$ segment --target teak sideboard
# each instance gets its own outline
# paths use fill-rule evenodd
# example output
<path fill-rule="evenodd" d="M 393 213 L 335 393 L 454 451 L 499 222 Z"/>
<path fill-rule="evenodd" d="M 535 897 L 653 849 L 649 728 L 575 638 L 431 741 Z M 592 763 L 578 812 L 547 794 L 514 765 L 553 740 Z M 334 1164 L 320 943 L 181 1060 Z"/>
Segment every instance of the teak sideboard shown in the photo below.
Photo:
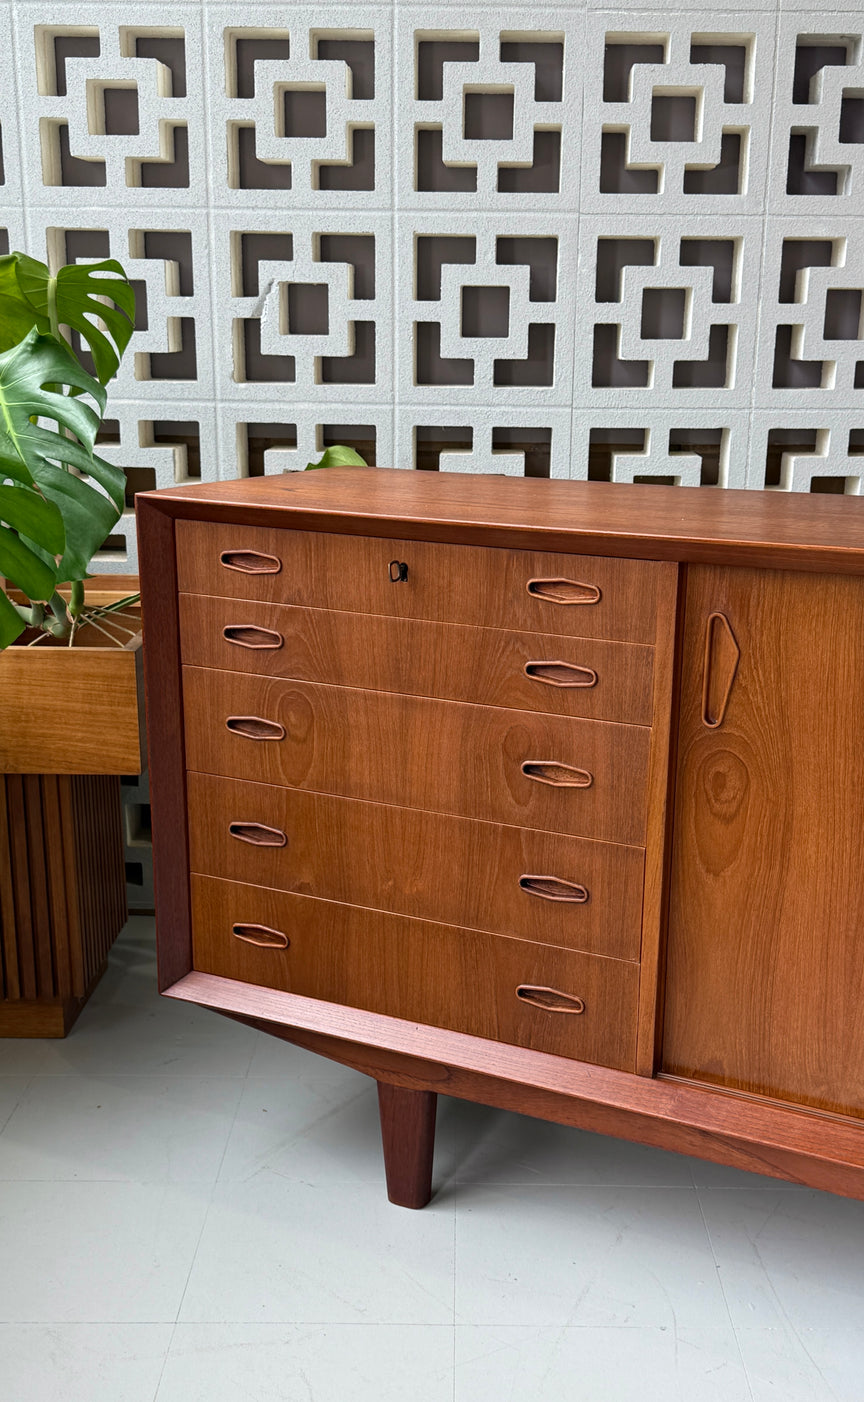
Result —
<path fill-rule="evenodd" d="M 429 1200 L 437 1092 L 635 1140 L 864 1199 L 864 503 L 857 498 L 505 478 L 376 469 L 337 469 L 138 495 L 161 989 L 362 1070 L 377 1080 L 388 1189 L 392 1201 L 417 1208 Z"/>

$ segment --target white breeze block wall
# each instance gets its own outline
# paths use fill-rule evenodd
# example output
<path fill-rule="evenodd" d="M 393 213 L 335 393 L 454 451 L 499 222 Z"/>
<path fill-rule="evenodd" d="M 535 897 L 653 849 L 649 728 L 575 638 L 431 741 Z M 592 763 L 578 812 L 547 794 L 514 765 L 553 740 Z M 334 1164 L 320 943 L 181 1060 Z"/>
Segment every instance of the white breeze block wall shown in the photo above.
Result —
<path fill-rule="evenodd" d="M 298 469 L 331 442 L 350 442 L 378 465 L 428 469 L 859 494 L 864 473 L 864 15 L 819 7 L 815 0 L 758 0 L 745 9 L 586 7 L 415 5 L 75 4 L 25 0 L 0 8 L 0 245 L 55 260 L 119 257 L 139 287 L 138 323 L 122 374 L 112 387 L 102 452 L 127 470 L 130 496 L 141 487 Z M 136 564 L 131 510 L 110 542 L 100 568 L 134 571 Z"/>

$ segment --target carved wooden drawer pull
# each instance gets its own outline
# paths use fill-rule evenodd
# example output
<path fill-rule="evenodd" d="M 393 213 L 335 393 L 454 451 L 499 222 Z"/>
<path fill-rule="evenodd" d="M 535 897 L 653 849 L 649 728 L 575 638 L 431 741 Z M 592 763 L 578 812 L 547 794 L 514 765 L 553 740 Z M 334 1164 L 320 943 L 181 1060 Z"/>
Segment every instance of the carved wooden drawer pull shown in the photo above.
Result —
<path fill-rule="evenodd" d="M 234 645 L 250 649 L 256 649 L 275 650 L 281 648 L 284 640 L 282 635 L 276 631 L 268 629 L 255 625 L 228 625 L 223 628 L 223 636 L 226 641 Z"/>
<path fill-rule="evenodd" d="M 254 822 L 248 823 L 235 821 L 229 824 L 229 834 L 236 839 L 254 845 L 270 847 L 284 847 L 287 843 L 287 834 L 280 829 Z"/>
<path fill-rule="evenodd" d="M 530 678 L 552 686 L 564 688 L 590 688 L 596 685 L 598 680 L 597 674 L 593 669 L 579 666 L 562 661 L 528 661 L 524 668 L 525 674 Z"/>
<path fill-rule="evenodd" d="M 593 783 L 593 777 L 591 773 L 582 769 L 555 761 L 538 761 L 524 761 L 521 766 L 522 773 L 528 778 L 538 782 L 558 787 L 566 787 L 587 788 Z"/>
<path fill-rule="evenodd" d="M 527 592 L 536 597 L 555 604 L 570 605 L 578 604 L 585 605 L 597 604 L 601 597 L 601 591 L 598 586 L 564 578 L 535 578 L 527 582 Z"/>
<path fill-rule="evenodd" d="M 523 1001 L 546 1011 L 577 1015 L 585 1012 L 585 1002 L 580 998 L 549 987 L 526 985 L 521 985 L 516 988 L 516 996 Z"/>
<path fill-rule="evenodd" d="M 284 726 L 277 722 L 256 716 L 229 716 L 226 720 L 226 726 L 231 732 L 256 741 L 278 741 L 284 739 L 286 733 Z"/>
<path fill-rule="evenodd" d="M 714 729 L 720 727 L 724 719 L 740 659 L 740 649 L 727 617 L 721 611 L 709 614 L 706 625 L 703 673 L 702 709 L 702 722 L 708 728 Z"/>
<path fill-rule="evenodd" d="M 574 903 L 586 903 L 589 898 L 589 892 L 584 886 L 554 876 L 532 875 L 526 874 L 519 877 L 519 887 L 529 894 L 551 901 Z"/>
<path fill-rule="evenodd" d="M 251 550 L 227 550 L 220 553 L 220 562 L 226 568 L 249 574 L 275 574 L 281 572 L 282 562 L 278 557 Z"/>
<path fill-rule="evenodd" d="M 290 943 L 288 936 L 282 932 L 263 925 L 251 923 L 235 923 L 232 927 L 232 934 L 237 938 L 247 943 L 266 948 L 288 948 Z"/>

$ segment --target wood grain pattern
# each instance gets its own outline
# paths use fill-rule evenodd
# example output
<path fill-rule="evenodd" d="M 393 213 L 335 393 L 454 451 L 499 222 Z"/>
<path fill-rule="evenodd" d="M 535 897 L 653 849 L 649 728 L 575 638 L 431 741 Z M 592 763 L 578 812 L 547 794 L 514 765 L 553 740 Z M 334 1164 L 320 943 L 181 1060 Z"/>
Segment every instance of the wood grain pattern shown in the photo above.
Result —
<path fill-rule="evenodd" d="M 441 1093 L 560 1123 L 680 1152 L 864 1200 L 864 1135 L 858 1122 L 664 1077 L 653 1079 L 431 1027 L 234 981 L 193 972 L 166 991 L 170 997 L 207 1006 L 397 1086 Z"/>
<path fill-rule="evenodd" d="M 104 968 L 110 948 L 126 919 L 125 869 L 122 844 L 119 779 L 105 776 L 0 775 L 0 1030 L 3 1036 L 64 1036 Z"/>
<path fill-rule="evenodd" d="M 856 713 L 864 674 L 864 581 L 700 567 L 689 572 L 683 667 L 680 750 L 671 905 L 667 1007 L 662 1065 L 671 1072 L 853 1115 L 864 1115 L 864 875 L 859 858 L 864 847 L 864 755 Z M 722 726 L 712 731 L 702 721 L 702 677 L 707 619 L 717 609 L 727 616 L 742 653 Z"/>
<path fill-rule="evenodd" d="M 864 574 L 864 500 L 829 495 L 731 490 L 683 493 L 676 487 L 500 477 L 487 481 L 477 475 L 372 469 L 336 469 L 178 488 L 137 497 L 138 501 L 158 500 L 161 510 L 195 519 L 406 539 L 426 540 L 617 557 L 748 565 L 798 570 Z"/>
<path fill-rule="evenodd" d="M 183 660 L 188 665 L 549 713 L 646 725 L 652 720 L 653 649 L 647 646 L 592 639 L 564 639 L 556 635 L 388 618 L 341 611 L 283 606 L 184 594 L 179 598 Z M 563 662 L 596 672 L 596 684 L 583 688 L 554 687 L 525 675 L 526 664 L 540 660 Z M 245 625 L 260 628 L 283 640 L 279 648 L 250 650 L 225 639 L 223 630 Z"/>
<path fill-rule="evenodd" d="M 656 566 L 649 561 L 624 561 L 463 546 L 434 545 L 414 540 L 387 540 L 262 527 L 248 528 L 182 520 L 177 523 L 179 583 L 183 592 L 379 615 L 499 628 L 536 630 L 549 634 L 652 643 L 656 628 Z M 561 604 L 531 595 L 526 587 L 535 576 L 587 577 L 599 591 L 598 603 Z M 219 556 L 234 545 L 266 552 L 282 561 L 279 573 L 246 574 L 223 567 Z M 393 583 L 388 569 L 394 554 L 409 567 L 406 581 Z"/>
<path fill-rule="evenodd" d="M 831 590 L 864 573 L 864 512 L 860 503 L 816 495 L 682 492 L 671 489 L 361 470 L 185 488 L 142 498 L 155 595 L 171 637 L 154 651 L 153 687 L 168 694 L 154 731 L 173 760 L 165 766 L 161 913 L 164 977 L 172 996 L 199 1003 L 360 1069 L 388 1085 L 429 1095 L 441 1091 L 864 1198 L 860 986 L 854 929 L 861 928 L 857 803 L 861 762 L 855 753 L 854 701 L 864 661 L 861 611 L 849 593 L 823 597 L 819 572 L 832 571 Z M 263 527 L 281 544 L 296 533 L 320 533 L 300 560 L 298 596 L 258 595 L 257 620 L 273 599 L 293 610 L 316 594 L 311 666 L 330 649 L 358 666 L 373 634 L 394 638 L 401 658 L 425 649 L 416 639 L 428 625 L 431 653 L 448 630 L 537 632 L 536 614 L 521 620 L 498 599 L 485 559 L 459 580 L 424 573 L 423 561 L 479 559 L 488 547 L 507 556 L 556 555 L 555 574 L 595 561 L 597 569 L 640 558 L 653 567 L 650 629 L 620 636 L 655 646 L 653 732 L 640 730 L 651 750 L 615 775 L 618 814 L 640 808 L 631 846 L 647 841 L 642 969 L 626 998 L 627 1072 L 572 1059 L 592 1052 L 551 1055 L 503 1041 L 498 1009 L 484 988 L 501 974 L 578 999 L 585 993 L 561 976 L 561 958 L 635 971 L 635 965 L 451 925 L 243 885 L 261 904 L 234 920 L 273 928 L 277 911 L 316 908 L 320 931 L 309 956 L 313 978 L 332 977 L 334 1001 L 236 981 L 259 975 L 259 965 L 230 963 L 231 978 L 190 969 L 181 737 L 177 736 L 180 690 L 172 550 L 174 517 L 180 529 Z M 244 742 L 244 760 L 228 767 L 240 780 L 270 778 L 313 806 L 385 799 L 387 819 L 408 803 L 413 824 L 439 821 L 441 749 L 475 798 L 510 790 L 506 775 L 486 762 L 520 726 L 567 726 L 569 736 L 628 729 L 613 723 L 501 707 L 387 691 L 260 676 L 256 667 L 229 686 L 292 690 L 295 726 L 280 745 Z M 744 653 L 721 726 L 694 738 L 690 718 L 701 713 L 704 635 L 692 644 L 693 607 L 727 614 Z M 683 655 L 682 746 L 676 794 L 675 839 L 697 852 L 675 871 L 664 1054 L 654 1075 L 657 1007 L 662 1007 L 670 797 L 666 756 L 675 752 L 676 652 Z M 203 769 L 221 768 L 222 741 L 212 744 L 216 667 L 186 673 L 198 715 L 190 740 Z M 681 645 L 674 643 L 674 563 L 723 565 L 727 589 L 689 597 Z M 430 1008 L 404 1002 L 439 980 L 448 1004 L 496 1023 L 481 1037 L 430 1024 Z M 400 1018 L 341 1005 L 347 961 L 362 989 L 378 964 Z M 409 565 L 405 582 L 374 581 L 378 595 L 344 597 L 344 574 L 399 557 Z M 255 947 L 227 934 L 231 960 L 288 961 L 312 926 L 294 917 L 287 950 Z M 503 822 L 561 842 L 568 828 L 526 811 L 520 800 Z M 398 983 L 406 961 L 388 957 L 394 925 L 433 933 L 410 946 L 408 991 Z M 321 610 L 361 616 L 361 607 L 378 614 L 359 644 Z M 521 1013 L 584 1030 L 586 1014 L 554 1014 L 513 999 Z M 260 754 L 281 746 L 298 757 L 271 775 Z M 320 774 L 349 775 L 352 800 L 339 799 Z M 501 812 L 458 811 L 445 821 L 502 822 Z M 537 784 L 532 796 L 558 803 L 586 797 Z M 745 646 L 750 621 L 765 664 L 748 666 Z M 527 596 L 529 607 L 586 615 L 592 606 L 557 606 Z M 536 962 L 519 970 L 505 963 L 518 945 Z M 547 753 L 530 757 L 580 767 L 582 756 Z M 709 711 L 725 688 L 718 672 L 708 689 Z M 338 560 L 337 582 L 314 573 Z M 470 727 L 451 724 L 459 712 L 474 712 Z M 371 932 L 372 960 L 355 954 Z M 483 718 L 506 717 L 506 735 Z M 796 572 L 771 581 L 764 567 Z M 743 799 L 734 787 L 748 764 Z M 700 769 L 699 743 L 713 744 Z M 480 613 L 460 614 L 468 596 Z M 217 938 L 207 916 L 202 938 Z M 594 642 L 621 639 L 604 630 Z M 310 705 L 327 691 L 327 707 Z"/>
<path fill-rule="evenodd" d="M 398 916 L 217 879 L 192 876 L 194 966 L 197 970 L 409 1019 L 629 1070 L 634 1062 L 638 969 L 634 964 Z M 584 1000 L 587 1009 L 580 1017 L 565 1016 L 530 1006 L 515 995 L 520 983 L 553 986 Z M 289 949 L 259 948 L 233 938 L 230 927 L 239 920 L 286 932 L 290 941 Z"/>
<path fill-rule="evenodd" d="M 137 530 L 142 584 L 142 607 L 147 644 L 144 656 L 152 820 L 154 839 L 154 884 L 159 920 L 158 959 L 160 989 L 174 982 L 191 968 L 191 937 L 185 780 L 186 770 L 177 596 L 177 579 L 173 520 L 153 500 L 136 497 Z"/>
<path fill-rule="evenodd" d="M 191 870 L 195 872 L 497 933 L 622 959 L 639 959 L 643 857 L 642 849 L 601 843 L 532 830 L 192 773 L 188 777 Z M 539 872 L 584 884 L 589 894 L 585 903 L 567 904 L 539 899 L 519 887 L 522 874 Z M 231 823 L 256 822 L 285 835 L 285 845 L 252 845 L 230 836 Z"/>
<path fill-rule="evenodd" d="M 646 776 L 649 730 L 642 728 L 295 682 L 185 667 L 183 671 L 188 765 L 194 770 L 312 790 L 637 845 L 644 841 Z M 532 781 L 520 771 L 524 761 L 557 761 L 588 771 L 594 778 L 588 788 L 559 788 Z M 254 716 L 285 727 L 283 740 L 253 741 L 226 728 L 227 717 Z"/>
<path fill-rule="evenodd" d="M 138 774 L 142 767 L 141 728 L 143 724 L 143 706 L 139 702 L 140 652 L 141 636 L 127 647 L 95 646 L 62 646 L 12 647 L 0 654 L 0 773 Z M 62 703 L 63 721 L 58 725 L 58 705 Z"/>
<path fill-rule="evenodd" d="M 679 638 L 683 619 L 683 594 L 677 566 L 662 579 L 659 601 L 662 626 L 658 631 L 655 659 L 654 721 L 649 754 L 647 832 L 642 929 L 637 1072 L 650 1077 L 659 1063 L 665 969 L 665 953 L 674 794 L 674 761 L 677 738 Z M 679 573 L 686 578 L 686 568 Z"/>
<path fill-rule="evenodd" d="M 431 1092 L 409 1090 L 379 1081 L 378 1086 L 379 1111 L 388 1195 L 389 1200 L 397 1205 L 413 1209 L 422 1208 L 430 1201 L 431 1193 L 437 1096 Z"/>

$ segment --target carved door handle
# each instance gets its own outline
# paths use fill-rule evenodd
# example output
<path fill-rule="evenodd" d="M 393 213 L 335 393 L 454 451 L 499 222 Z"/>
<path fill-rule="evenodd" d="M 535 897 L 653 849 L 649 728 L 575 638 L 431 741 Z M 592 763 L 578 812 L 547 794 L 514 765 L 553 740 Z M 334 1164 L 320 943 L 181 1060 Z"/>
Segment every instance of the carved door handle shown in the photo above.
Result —
<path fill-rule="evenodd" d="M 709 614 L 706 624 L 703 671 L 702 705 L 701 716 L 703 724 L 708 728 L 715 729 L 720 727 L 724 720 L 741 653 L 728 619 L 721 611 Z"/>
<path fill-rule="evenodd" d="M 526 583 L 527 592 L 533 596 L 558 605 L 593 605 L 600 601 L 601 591 L 598 586 L 561 577 L 553 578 L 533 578 Z"/>
<path fill-rule="evenodd" d="M 284 739 L 286 733 L 284 726 L 277 722 L 268 719 L 255 716 L 228 716 L 225 721 L 226 726 L 231 732 L 256 741 L 278 741 Z"/>
<path fill-rule="evenodd" d="M 255 650 L 264 649 L 275 650 L 281 648 L 284 641 L 283 637 L 279 632 L 255 625 L 228 625 L 223 628 L 223 636 L 226 641 L 234 645 Z"/>
<path fill-rule="evenodd" d="M 232 935 L 244 942 L 266 948 L 288 948 L 290 943 L 288 936 L 282 932 L 260 924 L 239 922 L 232 925 Z"/>
<path fill-rule="evenodd" d="M 527 985 L 520 985 L 515 989 L 517 998 L 545 1011 L 577 1015 L 585 1012 L 585 1003 L 581 998 L 550 987 Z"/>
<path fill-rule="evenodd" d="M 275 574 L 281 571 L 282 563 L 278 557 L 260 552 L 240 549 L 223 551 L 220 555 L 220 563 L 226 568 L 249 574 Z"/>
<path fill-rule="evenodd" d="M 583 885 L 553 876 L 525 874 L 519 877 L 519 887 L 527 893 L 547 900 L 571 903 L 586 903 L 589 898 L 589 892 Z"/>
<path fill-rule="evenodd" d="M 551 686 L 563 688 L 581 688 L 586 689 L 596 686 L 598 679 L 597 673 L 592 669 L 561 661 L 528 661 L 524 667 L 524 672 L 529 678 Z"/>
<path fill-rule="evenodd" d="M 284 847 L 288 841 L 286 833 L 280 829 L 254 822 L 249 823 L 234 821 L 229 824 L 228 832 L 233 838 L 254 845 L 272 847 Z"/>
<path fill-rule="evenodd" d="M 555 761 L 541 761 L 524 761 L 521 766 L 522 774 L 535 781 L 557 787 L 587 788 L 593 783 L 592 773 L 579 768 Z"/>

